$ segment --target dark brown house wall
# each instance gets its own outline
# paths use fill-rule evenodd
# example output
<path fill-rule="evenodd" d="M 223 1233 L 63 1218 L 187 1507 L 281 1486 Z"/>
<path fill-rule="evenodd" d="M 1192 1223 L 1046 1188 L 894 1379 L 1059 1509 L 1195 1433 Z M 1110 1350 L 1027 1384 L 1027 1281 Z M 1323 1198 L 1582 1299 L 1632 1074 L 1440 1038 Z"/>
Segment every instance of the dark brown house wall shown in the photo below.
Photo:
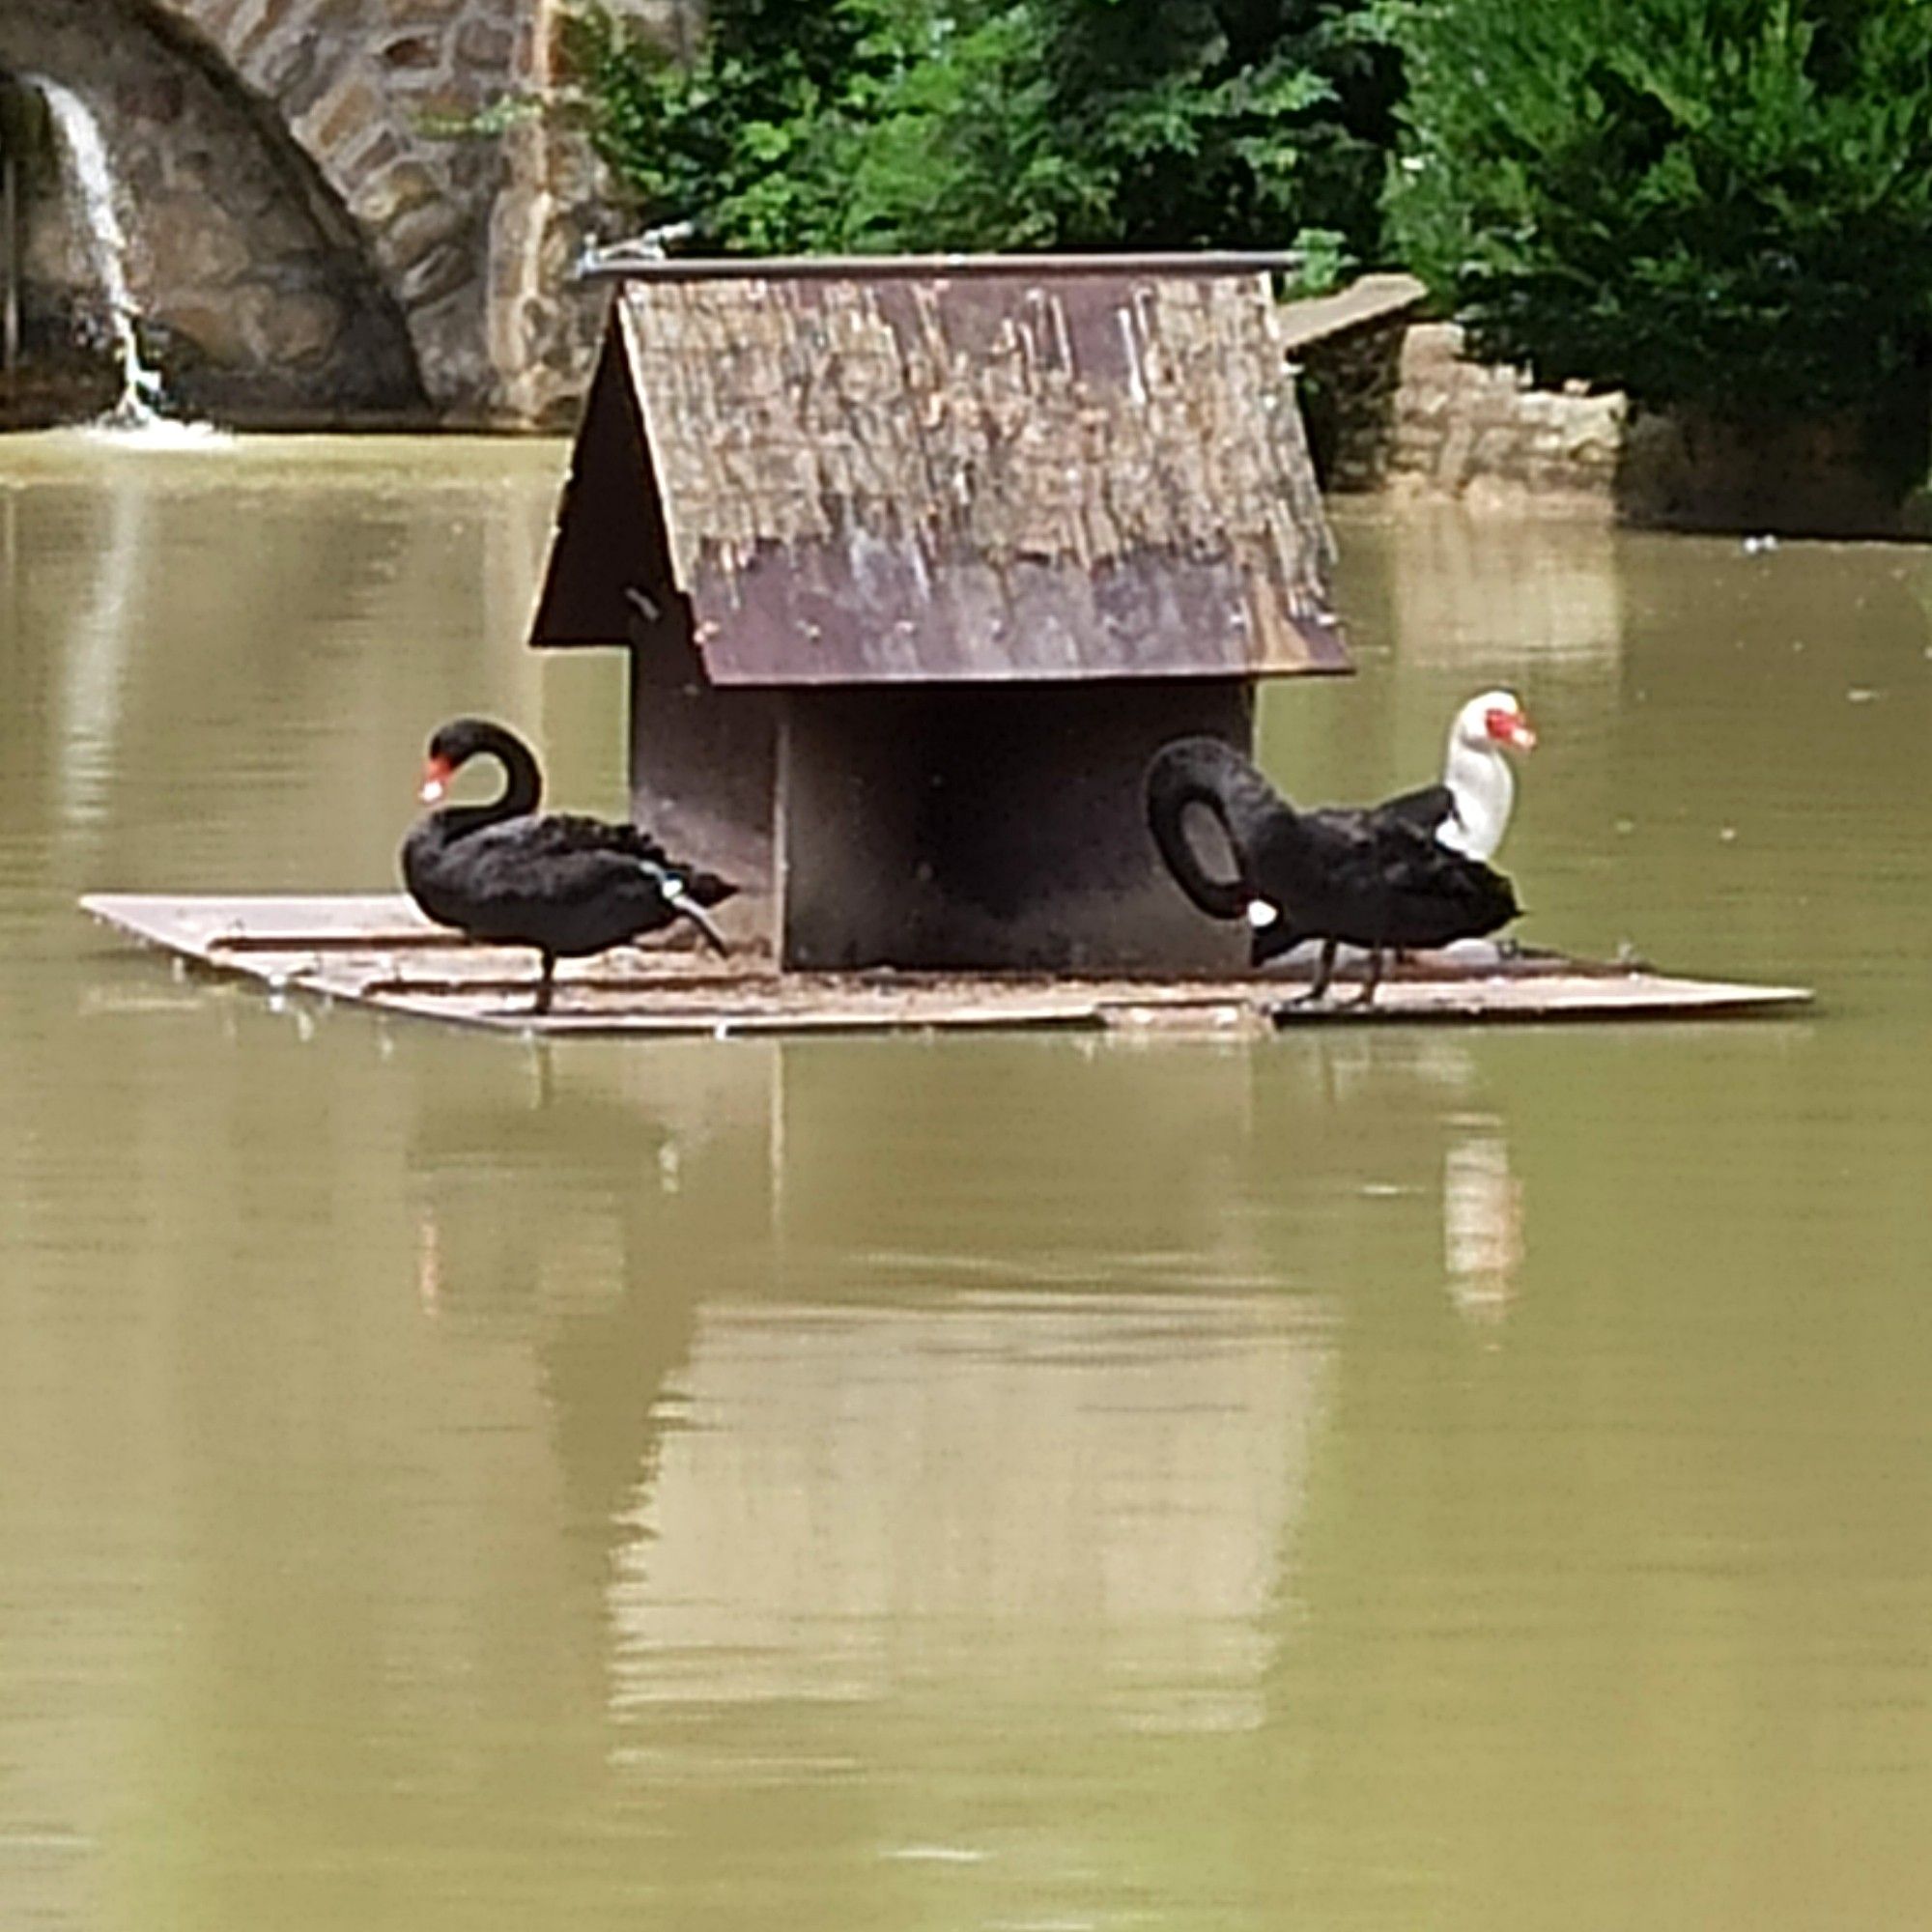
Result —
<path fill-rule="evenodd" d="M 741 894 L 721 914 L 734 941 L 758 943 L 777 953 L 774 813 L 777 792 L 779 695 L 756 689 L 721 690 L 706 680 L 680 611 L 654 627 L 637 627 L 631 655 L 631 807 L 633 819 L 658 837 L 673 854 L 722 873 L 739 886 Z"/>
<path fill-rule="evenodd" d="M 1252 694 L 1238 678 L 1139 683 L 1061 683 L 788 694 L 784 700 L 781 807 L 785 963 L 799 967 L 1231 970 L 1245 959 L 1246 932 L 1204 919 L 1166 875 L 1146 830 L 1141 786 L 1157 746 L 1182 732 L 1214 731 L 1246 749 L 1252 737 Z"/>

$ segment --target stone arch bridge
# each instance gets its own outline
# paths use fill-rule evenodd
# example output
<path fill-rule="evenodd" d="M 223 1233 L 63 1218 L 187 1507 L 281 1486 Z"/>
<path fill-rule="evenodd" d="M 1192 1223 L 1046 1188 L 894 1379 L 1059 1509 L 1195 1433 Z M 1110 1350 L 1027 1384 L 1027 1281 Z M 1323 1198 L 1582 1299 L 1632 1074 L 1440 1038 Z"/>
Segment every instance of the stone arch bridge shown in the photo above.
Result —
<path fill-rule="evenodd" d="M 509 426 L 557 422 L 580 396 L 597 323 L 597 296 L 571 288 L 569 263 L 601 221 L 594 172 L 581 138 L 537 116 L 496 116 L 496 132 L 474 132 L 478 113 L 542 96 L 551 85 L 561 0 L 0 0 L 0 76 L 16 84 L 52 80 L 82 101 L 100 128 L 127 244 L 128 284 L 185 394 L 237 421 L 415 421 Z M 20 280 L 30 308 L 79 310 L 89 270 L 71 196 L 55 190 L 44 163 L 26 190 Z M 689 29 L 689 14 L 673 5 L 669 22 Z"/>

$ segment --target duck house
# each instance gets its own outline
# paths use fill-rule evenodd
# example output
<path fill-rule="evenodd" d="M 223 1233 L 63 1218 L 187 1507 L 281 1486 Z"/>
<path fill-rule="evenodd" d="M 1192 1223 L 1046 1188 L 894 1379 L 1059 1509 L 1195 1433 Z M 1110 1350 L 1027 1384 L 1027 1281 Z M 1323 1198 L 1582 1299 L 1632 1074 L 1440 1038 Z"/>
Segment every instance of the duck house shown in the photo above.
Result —
<path fill-rule="evenodd" d="M 535 1013 L 529 948 L 469 944 L 399 895 L 87 895 L 88 913 L 185 961 L 295 993 L 512 1033 L 656 1035 L 1050 1027 L 1228 1037 L 1288 1026 L 1694 1016 L 1792 1011 L 1807 990 L 1682 979 L 1527 951 L 1410 962 L 1367 1006 L 1303 1000 L 1300 980 L 1246 971 L 1247 928 L 1198 913 L 1159 861 L 1145 818 L 1144 775 L 1159 745 L 1204 731 L 1249 752 L 1260 678 L 1348 669 L 1326 590 L 1331 554 L 1285 351 L 1296 325 L 1271 299 L 1276 256 L 713 262 L 616 259 L 611 314 L 533 626 L 539 647 L 618 647 L 629 653 L 632 811 L 675 852 L 739 882 L 722 916 L 735 957 L 620 948 L 571 973 L 551 1011 Z"/>
<path fill-rule="evenodd" d="M 1241 966 L 1246 932 L 1202 919 L 1166 875 L 1146 830 L 1141 787 L 1150 756 L 1167 738 L 1205 730 L 1250 749 L 1258 679 L 1349 668 L 1327 592 L 1331 553 L 1270 281 L 1286 257 L 1205 256 L 756 261 L 614 259 L 608 330 L 581 427 L 531 638 L 538 648 L 620 647 L 629 653 L 631 810 L 669 846 L 742 882 L 732 937 L 785 968 L 1201 970 Z"/>

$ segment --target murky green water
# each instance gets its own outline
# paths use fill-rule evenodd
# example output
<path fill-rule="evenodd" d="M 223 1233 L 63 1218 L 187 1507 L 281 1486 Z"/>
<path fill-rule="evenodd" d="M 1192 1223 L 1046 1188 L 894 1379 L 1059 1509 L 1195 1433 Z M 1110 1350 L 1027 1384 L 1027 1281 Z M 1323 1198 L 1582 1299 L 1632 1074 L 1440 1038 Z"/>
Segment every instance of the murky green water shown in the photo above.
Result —
<path fill-rule="evenodd" d="M 1033 1039 L 520 1045 L 179 981 L 72 911 L 80 890 L 385 886 L 427 726 L 456 708 L 500 708 L 543 739 L 568 804 L 617 805 L 621 687 L 607 660 L 533 661 L 518 649 L 561 452 L 520 445 L 267 445 L 148 460 L 22 440 L 0 453 L 0 1924 L 134 1932 L 960 1928 L 1800 1928 L 1918 1925 L 1932 1894 L 1932 1121 L 1926 961 L 1932 956 L 1932 555 L 1849 549 L 1345 520 L 1345 598 L 1363 675 L 1277 693 L 1265 722 L 1269 763 L 1303 797 L 1367 796 L 1430 773 L 1452 702 L 1499 677 L 1520 687 L 1545 735 L 1505 856 L 1541 941 L 1821 987 L 1817 1018 L 1755 1024 L 1299 1035 L 1252 1046 Z"/>

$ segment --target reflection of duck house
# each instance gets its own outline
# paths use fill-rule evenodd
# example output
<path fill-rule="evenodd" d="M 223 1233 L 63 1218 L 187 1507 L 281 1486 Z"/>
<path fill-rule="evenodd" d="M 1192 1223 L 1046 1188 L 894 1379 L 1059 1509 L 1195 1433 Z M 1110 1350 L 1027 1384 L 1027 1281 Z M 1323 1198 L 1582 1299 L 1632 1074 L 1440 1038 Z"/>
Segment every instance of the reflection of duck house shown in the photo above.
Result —
<path fill-rule="evenodd" d="M 1201 920 L 1165 877 L 1145 829 L 1140 786 L 1150 754 L 1177 732 L 1209 730 L 1248 747 L 1258 677 L 1348 668 L 1325 591 L 1329 545 L 1264 257 L 641 264 L 622 270 L 532 633 L 537 646 L 618 645 L 630 649 L 632 809 L 671 846 L 748 883 L 744 911 L 784 965 L 1233 967 L 1243 957 L 1245 933 Z"/>

